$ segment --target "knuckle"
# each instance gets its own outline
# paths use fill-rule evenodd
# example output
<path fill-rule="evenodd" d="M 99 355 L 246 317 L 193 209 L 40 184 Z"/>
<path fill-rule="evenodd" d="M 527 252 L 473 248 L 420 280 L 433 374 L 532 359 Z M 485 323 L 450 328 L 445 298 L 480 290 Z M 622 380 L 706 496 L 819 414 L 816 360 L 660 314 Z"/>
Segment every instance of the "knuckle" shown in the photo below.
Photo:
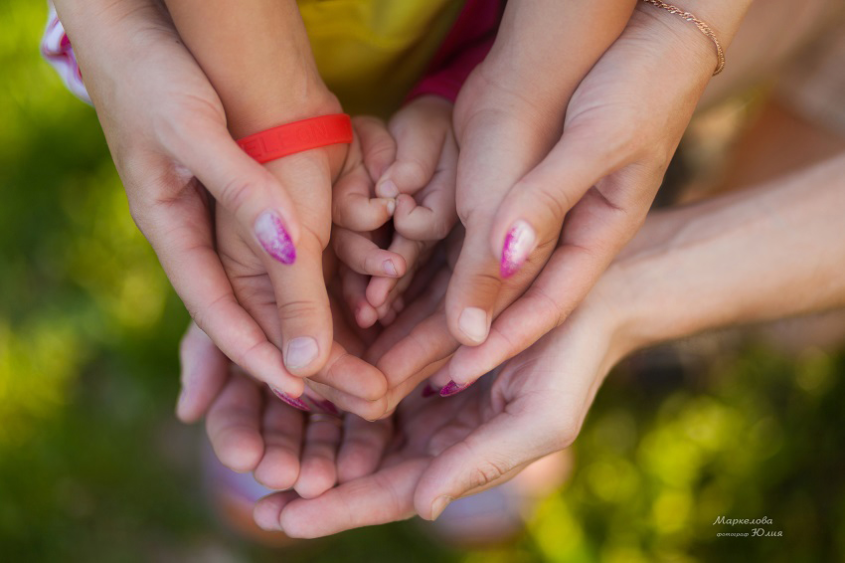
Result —
<path fill-rule="evenodd" d="M 283 322 L 288 321 L 306 319 L 315 319 L 324 317 L 324 312 L 328 306 L 322 307 L 316 302 L 311 300 L 291 300 L 293 301 L 282 302 L 278 304 L 278 309 L 280 318 Z"/>
<path fill-rule="evenodd" d="M 506 469 L 503 465 L 490 460 L 483 460 L 473 467 L 468 476 L 468 490 L 485 487 L 494 483 L 506 473 Z"/>
<path fill-rule="evenodd" d="M 261 191 L 259 183 L 255 178 L 249 178 L 236 177 L 226 180 L 217 195 L 216 199 L 228 210 L 233 213 L 237 213 L 241 209 L 257 194 Z"/>

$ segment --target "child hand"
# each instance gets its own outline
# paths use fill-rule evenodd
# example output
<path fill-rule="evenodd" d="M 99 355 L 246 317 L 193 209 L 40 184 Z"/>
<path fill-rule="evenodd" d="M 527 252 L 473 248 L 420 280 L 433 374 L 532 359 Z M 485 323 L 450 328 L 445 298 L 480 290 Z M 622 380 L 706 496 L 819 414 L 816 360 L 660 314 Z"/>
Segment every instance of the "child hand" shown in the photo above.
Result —
<path fill-rule="evenodd" d="M 295 264 L 285 265 L 272 258 L 257 245 L 251 233 L 243 233 L 233 214 L 219 207 L 216 218 L 217 250 L 238 302 L 256 321 L 268 339 L 284 352 L 286 368 L 293 374 L 311 377 L 308 385 L 324 385 L 366 401 L 378 400 L 385 392 L 385 380 L 378 370 L 346 352 L 335 340 L 330 302 L 324 278 L 323 255 L 328 244 L 331 225 L 330 213 L 332 176 L 338 176 L 349 149 L 346 145 L 336 145 L 293 155 L 267 163 L 266 168 L 275 177 L 289 180 L 283 183 L 294 203 L 302 225 Z M 341 360 L 344 364 L 344 371 L 351 377 L 336 377 Z"/>
<path fill-rule="evenodd" d="M 427 258 L 434 244 L 449 233 L 457 220 L 454 195 L 457 158 L 457 148 L 451 128 L 452 103 L 439 97 L 423 96 L 409 103 L 392 118 L 388 126 L 373 118 L 356 118 L 355 124 L 360 140 L 362 162 L 355 176 L 341 178 L 335 186 L 333 208 L 335 252 L 349 268 L 342 272 L 345 297 L 360 326 L 368 328 L 378 320 L 387 325 L 404 306 L 401 296 L 408 286 L 418 265 Z M 388 251 L 401 258 L 404 269 L 400 272 L 395 263 L 379 262 L 385 257 L 376 253 L 379 244 L 388 244 Z M 391 268 L 387 271 L 364 267 L 368 261 Z M 384 226 L 392 213 L 392 231 Z"/>

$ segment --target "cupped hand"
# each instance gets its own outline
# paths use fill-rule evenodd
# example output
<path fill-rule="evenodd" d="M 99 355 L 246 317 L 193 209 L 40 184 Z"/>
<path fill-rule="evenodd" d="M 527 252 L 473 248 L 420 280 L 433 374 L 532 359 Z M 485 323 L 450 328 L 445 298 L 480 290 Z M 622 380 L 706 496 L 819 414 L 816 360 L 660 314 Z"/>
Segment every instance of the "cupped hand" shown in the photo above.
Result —
<path fill-rule="evenodd" d="M 610 262 L 641 226 L 666 170 L 712 72 L 714 57 L 711 45 L 681 19 L 668 17 L 647 7 L 637 9 L 624 32 L 587 75 L 569 101 L 562 138 L 542 161 L 514 185 L 497 212 L 493 236 L 494 246 L 506 240 L 508 226 L 520 221 L 563 227 L 560 234 L 541 240 L 541 245 L 529 256 L 529 266 L 539 252 L 542 262 L 552 252 L 549 262 L 521 299 L 509 307 L 496 320 L 485 342 L 476 347 L 462 346 L 438 376 L 441 381 L 451 380 L 459 386 L 467 385 L 497 365 L 523 351 L 555 327 L 561 325 L 589 291 Z"/>
<path fill-rule="evenodd" d="M 452 104 L 447 100 L 433 96 L 423 96 L 409 102 L 393 116 L 387 124 L 373 118 L 355 118 L 364 155 L 361 174 L 336 184 L 333 206 L 337 256 L 355 272 L 346 278 L 347 294 L 360 326 L 370 326 L 378 320 L 385 325 L 390 324 L 406 303 L 402 296 L 412 281 L 414 272 L 428 257 L 435 243 L 448 235 L 457 220 L 454 197 L 457 149 L 451 126 Z M 403 271 L 399 273 L 394 264 L 391 272 L 366 267 L 367 262 L 384 264 L 378 244 L 402 258 Z M 390 210 L 386 216 L 384 206 Z"/>
<path fill-rule="evenodd" d="M 380 440 L 377 444 L 390 444 L 381 457 L 373 452 L 371 441 L 356 455 L 354 444 L 342 444 L 347 456 L 370 460 L 382 458 L 374 472 L 343 483 L 315 498 L 303 499 L 289 493 L 277 493 L 260 500 L 255 509 L 256 522 L 264 528 L 281 530 L 293 537 L 319 537 L 362 526 L 381 524 L 417 515 L 434 520 L 451 501 L 505 482 L 533 461 L 569 446 L 575 440 L 587 411 L 606 373 L 626 350 L 615 339 L 613 315 L 598 296 L 569 318 L 565 325 L 556 329 L 527 351 L 507 363 L 496 376 L 490 376 L 462 394 L 445 399 L 414 394 L 403 401 L 393 417 L 394 435 L 392 441 Z"/>
<path fill-rule="evenodd" d="M 161 4 L 153 0 L 131 0 L 102 7 L 93 4 L 60 2 L 56 5 L 71 39 L 116 166 L 125 187 L 133 219 L 154 248 L 170 280 L 196 322 L 229 358 L 255 377 L 296 396 L 303 390 L 303 381 L 286 370 L 283 355 L 236 298 L 215 249 L 212 222 L 212 200 L 233 217 L 245 232 L 252 232 L 260 215 L 271 209 L 284 222 L 292 246 L 300 243 L 301 230 L 292 201 L 274 176 L 247 156 L 232 140 L 219 97 L 178 36 Z"/>

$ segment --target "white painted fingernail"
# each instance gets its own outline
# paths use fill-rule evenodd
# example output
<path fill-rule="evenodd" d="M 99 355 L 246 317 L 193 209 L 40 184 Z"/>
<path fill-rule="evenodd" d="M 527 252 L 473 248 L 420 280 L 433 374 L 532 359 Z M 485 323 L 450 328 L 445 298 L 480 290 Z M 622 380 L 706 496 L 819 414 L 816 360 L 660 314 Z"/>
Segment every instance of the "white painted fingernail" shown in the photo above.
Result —
<path fill-rule="evenodd" d="M 317 342 L 314 338 L 308 337 L 300 337 L 292 340 L 288 343 L 284 359 L 286 367 L 291 370 L 306 367 L 317 358 L 319 351 Z"/>
<path fill-rule="evenodd" d="M 487 337 L 489 328 L 488 325 L 487 314 L 483 309 L 472 307 L 468 307 L 463 310 L 458 320 L 458 325 L 461 331 L 471 340 L 476 343 L 481 343 L 485 341 Z"/>

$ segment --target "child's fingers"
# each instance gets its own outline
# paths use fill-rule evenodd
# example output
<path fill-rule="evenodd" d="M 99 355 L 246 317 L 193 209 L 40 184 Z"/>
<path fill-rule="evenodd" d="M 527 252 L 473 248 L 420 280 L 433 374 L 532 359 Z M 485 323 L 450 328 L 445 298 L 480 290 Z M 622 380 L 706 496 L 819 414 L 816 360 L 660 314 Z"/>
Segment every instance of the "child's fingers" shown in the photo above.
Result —
<path fill-rule="evenodd" d="M 369 282 L 369 277 L 357 273 L 348 268 L 344 267 L 340 273 L 342 296 L 349 309 L 352 313 L 358 326 L 365 329 L 374 325 L 378 321 L 378 316 L 375 308 L 370 305 L 366 298 L 366 289 Z"/>
<path fill-rule="evenodd" d="M 376 185 L 376 195 L 387 198 L 396 197 L 401 193 L 414 194 L 430 182 L 436 171 L 442 150 L 451 126 L 448 120 L 432 119 L 421 119 L 412 112 L 399 112 L 388 127 L 396 140 L 397 148 L 395 162 L 382 174 Z M 425 103 L 445 104 L 451 112 L 451 105 L 447 100 L 431 99 Z"/>
<path fill-rule="evenodd" d="M 262 432 L 266 449 L 263 457 L 253 473 L 256 480 L 270 489 L 283 490 L 291 488 L 298 479 L 300 471 L 300 449 L 303 435 L 303 413 L 287 405 L 275 396 L 268 388 L 265 393 L 265 409 L 262 425 Z"/>
<path fill-rule="evenodd" d="M 405 264 L 405 272 L 412 272 L 415 268 L 425 243 L 408 239 L 396 234 L 388 249 L 389 251 L 403 257 Z M 394 288 L 400 278 L 374 277 L 368 286 L 366 292 L 367 299 L 370 304 L 377 308 L 385 303 L 391 290 Z"/>
<path fill-rule="evenodd" d="M 397 232 L 406 237 L 415 240 L 444 240 L 458 220 L 455 195 L 457 170 L 457 145 L 451 133 L 446 140 L 437 170 L 431 181 L 423 190 L 414 197 L 403 195 L 398 196 L 394 216 L 394 224 Z"/>
<path fill-rule="evenodd" d="M 337 225 L 358 232 L 367 232 L 375 230 L 389 221 L 395 211 L 395 203 L 394 199 L 376 198 L 371 198 L 372 186 L 372 181 L 364 167 L 358 166 L 341 177 L 334 186 L 332 194 L 332 220 Z"/>
<path fill-rule="evenodd" d="M 373 276 L 382 276 L 392 278 L 402 277 L 406 271 L 406 265 L 404 257 L 392 251 L 381 249 L 369 238 L 362 234 L 345 229 L 335 227 L 333 231 L 331 241 L 336 254 L 342 262 L 357 273 Z"/>
<path fill-rule="evenodd" d="M 394 162 L 396 155 L 396 142 L 388 130 L 386 124 L 379 118 L 368 116 L 361 116 L 352 118 L 353 126 L 358 136 L 365 166 L 373 182 L 381 177 L 385 170 Z"/>

